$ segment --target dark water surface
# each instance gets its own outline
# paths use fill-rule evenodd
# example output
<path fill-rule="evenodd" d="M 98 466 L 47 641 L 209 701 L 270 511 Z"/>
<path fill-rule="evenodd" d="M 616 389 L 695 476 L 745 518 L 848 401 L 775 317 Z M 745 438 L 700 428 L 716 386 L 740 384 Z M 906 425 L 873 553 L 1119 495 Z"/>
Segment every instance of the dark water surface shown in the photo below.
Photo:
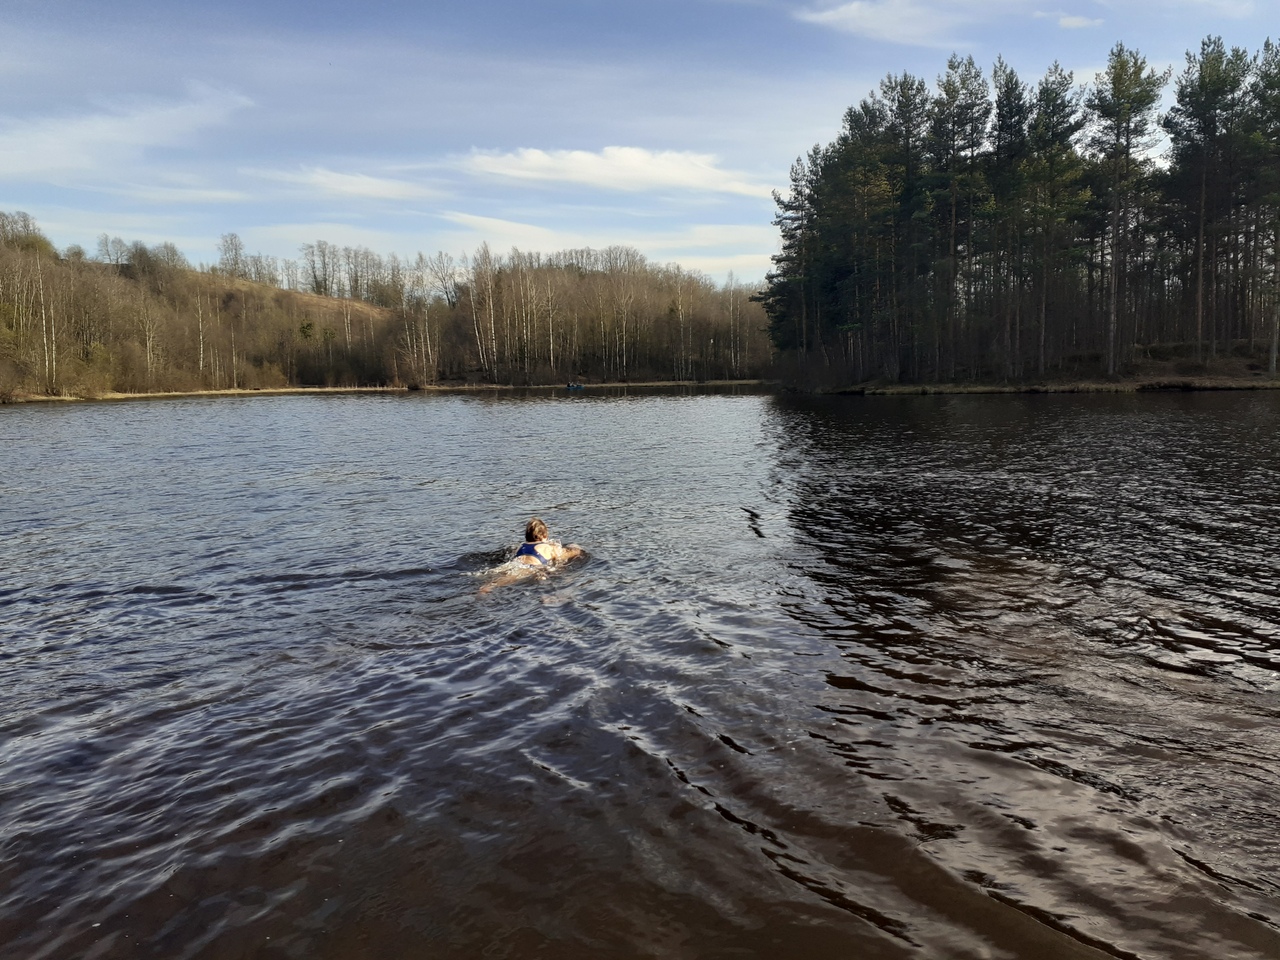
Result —
<path fill-rule="evenodd" d="M 791 399 L 757 396 L 259 398 L 0 408 L 0 956 L 7 958 L 861 958 L 1280 958 L 1280 553 L 1280 393 L 1153 396 Z M 549 578 L 476 594 L 530 512 L 591 551 L 588 560 Z"/>

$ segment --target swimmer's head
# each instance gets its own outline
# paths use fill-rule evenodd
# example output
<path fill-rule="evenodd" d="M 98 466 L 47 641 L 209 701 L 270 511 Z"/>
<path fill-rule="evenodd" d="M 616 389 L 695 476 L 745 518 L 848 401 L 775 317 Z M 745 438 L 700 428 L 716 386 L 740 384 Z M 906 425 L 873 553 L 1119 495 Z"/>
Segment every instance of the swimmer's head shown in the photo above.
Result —
<path fill-rule="evenodd" d="M 539 542 L 545 540 L 548 534 L 548 528 L 545 522 L 536 517 L 529 520 L 525 529 L 525 541 L 533 543 Z"/>

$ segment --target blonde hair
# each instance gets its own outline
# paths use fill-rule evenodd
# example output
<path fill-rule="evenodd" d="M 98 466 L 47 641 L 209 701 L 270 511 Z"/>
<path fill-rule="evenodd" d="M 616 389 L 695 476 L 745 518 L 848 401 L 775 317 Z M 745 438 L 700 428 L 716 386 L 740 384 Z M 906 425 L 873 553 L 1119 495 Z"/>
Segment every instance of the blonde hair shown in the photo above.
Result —
<path fill-rule="evenodd" d="M 525 529 L 525 541 L 534 543 L 542 541 L 547 538 L 548 528 L 544 521 L 536 517 L 529 520 Z"/>

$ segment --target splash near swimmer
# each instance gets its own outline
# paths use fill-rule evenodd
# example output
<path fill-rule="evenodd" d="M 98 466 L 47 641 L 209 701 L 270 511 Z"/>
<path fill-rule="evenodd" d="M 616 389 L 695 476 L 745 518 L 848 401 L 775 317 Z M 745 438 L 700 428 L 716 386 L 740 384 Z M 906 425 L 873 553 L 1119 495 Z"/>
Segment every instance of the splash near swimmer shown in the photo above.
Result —
<path fill-rule="evenodd" d="M 495 569 L 496 577 L 480 587 L 479 593 L 486 594 L 499 586 L 526 579 L 537 574 L 552 571 L 561 565 L 584 555 L 585 551 L 576 544 L 563 545 L 560 541 L 549 538 L 549 531 L 545 522 L 535 516 L 526 523 L 523 543 L 518 547 L 512 558 Z"/>

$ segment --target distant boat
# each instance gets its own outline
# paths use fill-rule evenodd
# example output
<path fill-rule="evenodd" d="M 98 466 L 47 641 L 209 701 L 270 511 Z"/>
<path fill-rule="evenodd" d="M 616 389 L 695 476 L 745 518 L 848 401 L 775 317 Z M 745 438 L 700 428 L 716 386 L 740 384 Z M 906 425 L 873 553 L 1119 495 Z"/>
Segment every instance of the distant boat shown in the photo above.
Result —
<path fill-rule="evenodd" d="M 566 385 L 566 389 L 572 391 L 580 391 L 584 389 L 583 384 L 574 382 L 570 382 Z"/>

